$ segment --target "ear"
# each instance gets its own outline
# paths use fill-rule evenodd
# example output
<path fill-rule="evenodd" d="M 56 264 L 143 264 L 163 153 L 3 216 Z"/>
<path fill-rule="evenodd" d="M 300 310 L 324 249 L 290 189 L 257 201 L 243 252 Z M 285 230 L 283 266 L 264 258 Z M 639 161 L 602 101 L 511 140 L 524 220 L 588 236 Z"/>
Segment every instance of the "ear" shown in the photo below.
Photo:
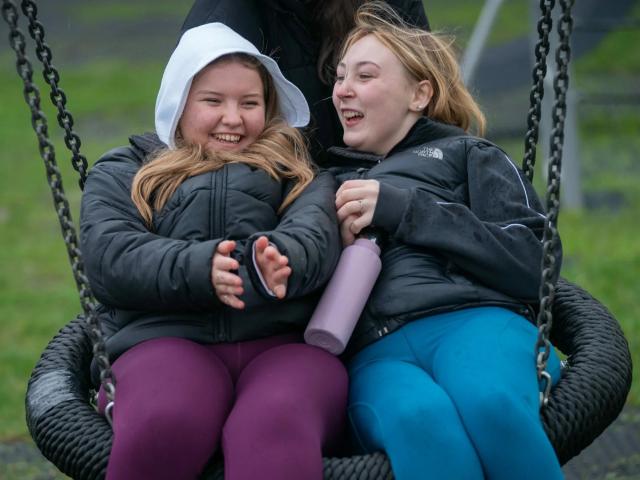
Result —
<path fill-rule="evenodd" d="M 422 112 L 427 106 L 431 100 L 433 93 L 433 88 L 429 80 L 422 80 L 416 84 L 412 100 L 410 104 L 410 110 L 417 112 Z"/>

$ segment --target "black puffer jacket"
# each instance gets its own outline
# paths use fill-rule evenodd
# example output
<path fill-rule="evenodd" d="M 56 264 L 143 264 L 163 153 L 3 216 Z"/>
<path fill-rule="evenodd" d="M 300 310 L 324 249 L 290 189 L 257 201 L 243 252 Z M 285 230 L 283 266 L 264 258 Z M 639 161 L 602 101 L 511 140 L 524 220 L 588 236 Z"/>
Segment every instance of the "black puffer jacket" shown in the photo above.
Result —
<path fill-rule="evenodd" d="M 530 317 L 531 306 L 537 303 L 540 281 L 542 250 L 541 241 L 545 223 L 543 208 L 532 186 L 503 151 L 488 141 L 464 135 L 463 130 L 422 118 L 386 158 L 339 148 L 329 150 L 343 166 L 333 169 L 340 181 L 356 178 L 374 179 L 380 181 L 380 192 L 372 224 L 386 232 L 388 240 L 382 254 L 382 271 L 350 343 L 351 353 L 413 320 L 437 313 L 484 305 L 504 306 Z"/>
<path fill-rule="evenodd" d="M 320 164 L 326 164 L 325 149 L 335 145 L 342 145 L 342 128 L 332 103 L 332 85 L 326 85 L 321 82 L 317 74 L 316 66 L 320 48 L 321 33 L 313 21 L 312 10 L 317 2 L 306 0 L 196 0 L 184 22 L 182 32 L 190 28 L 209 22 L 222 22 L 250 41 L 263 53 L 270 55 L 277 61 L 285 77 L 296 85 L 303 93 L 309 104 L 311 112 L 311 121 L 307 135 L 310 139 L 310 146 L 314 159 Z M 417 26 L 428 29 L 429 25 L 421 0 L 386 0 L 397 11 L 408 21 Z"/>
<path fill-rule="evenodd" d="M 130 198 L 131 180 L 150 152 L 162 145 L 154 134 L 143 137 L 132 137 L 131 146 L 118 148 L 104 155 L 90 171 L 82 199 L 81 216 L 81 239 L 87 272 L 93 292 L 102 305 L 102 318 L 107 340 L 107 349 L 113 359 L 138 342 L 162 336 L 177 336 L 204 343 L 240 341 L 287 332 L 301 332 L 307 324 L 317 300 L 317 290 L 329 279 L 339 256 L 341 248 L 335 212 L 335 180 L 329 173 L 321 173 L 280 216 L 276 213 L 286 193 L 286 188 L 263 171 L 240 164 L 230 164 L 219 170 L 189 178 L 181 185 L 155 219 L 155 232 L 148 231 Z M 216 297 L 211 282 L 211 262 L 217 244 L 224 239 L 235 239 L 239 245 L 233 255 L 243 265 L 238 272 L 244 281 L 245 310 L 236 310 L 223 305 Z M 251 252 L 253 240 L 264 233 L 289 259 L 292 270 L 285 301 L 274 300 L 265 293 L 253 267 Z"/>

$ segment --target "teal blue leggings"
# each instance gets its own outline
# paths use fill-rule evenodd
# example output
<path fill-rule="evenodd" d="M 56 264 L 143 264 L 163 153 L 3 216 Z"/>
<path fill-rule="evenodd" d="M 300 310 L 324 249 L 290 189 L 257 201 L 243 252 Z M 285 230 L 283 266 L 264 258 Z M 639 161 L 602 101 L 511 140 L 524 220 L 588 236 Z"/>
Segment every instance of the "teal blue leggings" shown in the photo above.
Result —
<path fill-rule="evenodd" d="M 540 479 L 551 480 L 563 478 L 561 467 L 542 426 L 539 414 L 539 387 L 536 375 L 534 353 L 537 330 L 531 323 L 511 311 L 495 307 L 483 307 L 436 315 L 414 321 L 362 350 L 350 362 L 350 396 L 348 414 L 355 438 L 365 452 L 386 451 L 397 480 L 448 479 Z M 556 383 L 560 375 L 560 362 L 554 351 L 549 360 L 548 370 Z"/>

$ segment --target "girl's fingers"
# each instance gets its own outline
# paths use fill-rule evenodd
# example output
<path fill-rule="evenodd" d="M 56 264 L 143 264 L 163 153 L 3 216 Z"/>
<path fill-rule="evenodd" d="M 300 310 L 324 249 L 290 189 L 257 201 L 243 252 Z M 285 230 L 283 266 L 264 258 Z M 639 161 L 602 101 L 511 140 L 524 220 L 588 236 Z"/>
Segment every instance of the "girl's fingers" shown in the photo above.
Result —
<path fill-rule="evenodd" d="M 221 302 L 233 308 L 238 309 L 244 309 L 244 302 L 234 295 L 228 294 L 222 294 L 217 296 Z"/>
<path fill-rule="evenodd" d="M 291 275 L 292 271 L 290 267 L 284 267 L 277 270 L 272 273 L 271 278 L 271 284 L 276 285 L 281 283 L 285 283 L 289 277 Z"/>
<path fill-rule="evenodd" d="M 216 290 L 217 294 L 221 295 L 225 294 L 226 295 L 242 295 L 244 289 L 240 286 L 226 285 L 217 285 Z"/>
<path fill-rule="evenodd" d="M 346 203 L 340 208 L 338 209 L 337 214 L 339 222 L 341 222 L 346 218 L 351 215 L 358 216 L 363 214 L 366 209 L 366 205 L 365 201 L 361 199 L 357 199 Z"/>
<path fill-rule="evenodd" d="M 256 251 L 256 253 L 262 253 L 269 245 L 269 241 L 267 237 L 265 236 L 261 236 L 256 239 L 254 243 Z"/>
<path fill-rule="evenodd" d="M 360 188 L 365 187 L 371 184 L 371 182 L 375 182 L 375 180 L 368 180 L 358 179 L 356 180 L 348 180 L 342 183 L 340 187 L 338 188 L 337 193 L 346 192 L 344 191 L 352 190 L 356 188 Z"/>
<path fill-rule="evenodd" d="M 350 216 L 345 219 L 340 225 L 340 232 L 344 247 L 350 245 L 355 242 L 355 236 L 351 230 L 351 226 L 356 217 Z"/>
<path fill-rule="evenodd" d="M 358 188 L 359 189 L 352 189 L 341 192 L 336 193 L 336 208 L 340 208 L 349 202 L 356 201 L 354 200 L 365 198 L 367 194 L 367 190 Z"/>
<path fill-rule="evenodd" d="M 233 273 L 221 270 L 215 270 L 213 276 L 213 281 L 215 286 L 242 286 L 242 280 L 240 276 Z"/>
<path fill-rule="evenodd" d="M 373 214 L 368 214 L 362 215 L 358 217 L 352 222 L 350 226 L 350 230 L 354 235 L 358 235 L 363 229 L 371 224 Z"/>
<path fill-rule="evenodd" d="M 279 285 L 275 287 L 274 287 L 273 291 L 277 298 L 280 299 L 284 298 L 286 294 L 286 285 Z"/>
<path fill-rule="evenodd" d="M 230 257 L 221 255 L 222 254 L 215 254 L 213 261 L 213 268 L 216 270 L 222 270 L 227 271 L 238 270 L 239 266 L 238 261 Z"/>
<path fill-rule="evenodd" d="M 229 240 L 222 240 L 218 245 L 216 249 L 216 252 L 221 254 L 222 255 L 230 255 L 233 251 L 235 248 L 235 241 Z"/>

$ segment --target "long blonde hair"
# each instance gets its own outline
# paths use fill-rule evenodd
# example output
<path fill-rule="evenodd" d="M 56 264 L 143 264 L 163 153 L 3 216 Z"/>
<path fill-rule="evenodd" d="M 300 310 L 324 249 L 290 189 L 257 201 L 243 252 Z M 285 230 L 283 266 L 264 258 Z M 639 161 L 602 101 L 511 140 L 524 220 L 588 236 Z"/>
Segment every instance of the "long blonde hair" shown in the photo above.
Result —
<path fill-rule="evenodd" d="M 446 124 L 458 126 L 467 132 L 471 130 L 478 135 L 483 135 L 486 123 L 484 115 L 463 82 L 455 53 L 452 47 L 454 41 L 442 35 L 409 26 L 393 9 L 383 2 L 371 1 L 363 5 L 356 11 L 355 26 L 346 39 L 342 49 L 341 58 L 355 42 L 368 35 L 372 35 L 396 55 L 411 77 L 416 81 L 429 80 L 433 89 L 433 95 L 424 113 L 428 117 Z"/>
<path fill-rule="evenodd" d="M 265 128 L 255 142 L 240 152 L 216 151 L 208 151 L 200 145 L 186 144 L 179 133 L 176 134 L 177 149 L 164 148 L 154 154 L 152 159 L 140 168 L 133 180 L 131 198 L 149 228 L 153 227 L 153 213 L 161 210 L 180 185 L 188 178 L 204 173 L 217 170 L 227 164 L 242 163 L 264 170 L 275 180 L 290 179 L 294 181 L 294 186 L 285 197 L 279 209 L 280 212 L 295 200 L 314 177 L 314 172 L 304 137 L 298 130 L 290 126 L 279 116 L 277 94 L 272 80 L 265 68 L 256 58 L 249 55 L 236 53 L 223 56 L 211 63 L 223 61 L 236 61 L 259 72 L 263 84 L 265 100 Z"/>

